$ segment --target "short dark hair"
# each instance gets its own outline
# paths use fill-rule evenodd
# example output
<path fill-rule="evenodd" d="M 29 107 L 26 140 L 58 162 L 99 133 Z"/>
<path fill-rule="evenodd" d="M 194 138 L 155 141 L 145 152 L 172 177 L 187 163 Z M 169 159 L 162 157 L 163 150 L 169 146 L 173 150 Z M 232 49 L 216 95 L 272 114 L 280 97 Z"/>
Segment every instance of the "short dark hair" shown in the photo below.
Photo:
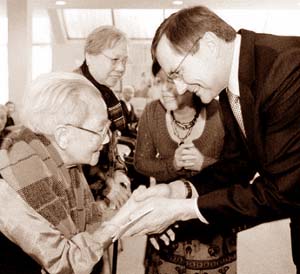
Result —
<path fill-rule="evenodd" d="M 165 35 L 170 42 L 175 51 L 181 54 L 187 52 L 197 40 L 202 37 L 207 32 L 213 32 L 217 36 L 227 42 L 233 41 L 236 36 L 236 30 L 228 24 L 216 14 L 204 6 L 193 6 L 195 7 L 186 8 L 174 13 L 164 20 L 157 30 L 153 39 L 151 47 L 152 58 L 155 59 L 157 46 L 163 35 Z M 197 51 L 198 47 L 195 47 L 195 51 Z"/>

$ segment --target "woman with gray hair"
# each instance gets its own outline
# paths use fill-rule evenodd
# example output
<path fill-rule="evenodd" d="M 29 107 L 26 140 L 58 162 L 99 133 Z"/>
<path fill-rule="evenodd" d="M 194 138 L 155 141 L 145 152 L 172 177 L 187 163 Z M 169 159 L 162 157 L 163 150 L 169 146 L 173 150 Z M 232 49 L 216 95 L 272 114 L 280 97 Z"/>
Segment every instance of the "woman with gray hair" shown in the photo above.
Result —
<path fill-rule="evenodd" d="M 84 171 L 96 197 L 105 200 L 110 206 L 118 208 L 126 201 L 131 193 L 130 186 L 130 181 L 126 174 L 127 170 L 126 165 L 118 153 L 117 148 L 117 141 L 118 133 L 127 130 L 127 124 L 124 114 L 124 110 L 118 98 L 114 93 L 112 89 L 122 77 L 125 72 L 128 55 L 128 40 L 125 34 L 121 31 L 113 26 L 100 26 L 92 31 L 87 37 L 84 50 L 85 59 L 83 63 L 75 72 L 83 75 L 96 87 L 106 103 L 108 116 L 111 122 L 111 127 L 112 135 L 110 143 L 104 146 L 103 152 L 96 167 L 84 166 Z"/>
<path fill-rule="evenodd" d="M 81 164 L 96 165 L 103 145 L 109 141 L 109 131 L 110 123 L 108 119 L 105 104 L 99 93 L 92 84 L 80 75 L 72 73 L 49 73 L 41 76 L 35 80 L 25 98 L 22 113 L 23 125 L 11 131 L 2 143 L 0 151 L 0 175 L 3 179 L 0 184 L 0 230 L 5 236 L 1 235 L 1 248 L 6 256 L 1 256 L 0 266 L 2 273 L 41 273 L 41 268 L 48 273 L 92 273 L 93 268 L 101 257 L 105 248 L 111 243 L 111 239 L 117 232 L 122 217 L 114 218 L 105 222 L 105 213 L 94 199 L 81 169 Z M 11 246 L 6 248 L 2 243 L 11 244 L 7 238 L 21 248 L 28 256 L 19 250 L 15 251 Z"/>

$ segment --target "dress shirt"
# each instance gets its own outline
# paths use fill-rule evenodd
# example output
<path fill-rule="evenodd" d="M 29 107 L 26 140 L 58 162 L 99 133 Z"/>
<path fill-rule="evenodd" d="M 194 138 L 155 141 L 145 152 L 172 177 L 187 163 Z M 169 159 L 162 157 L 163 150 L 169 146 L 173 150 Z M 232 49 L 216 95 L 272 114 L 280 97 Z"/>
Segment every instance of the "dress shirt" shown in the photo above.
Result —
<path fill-rule="evenodd" d="M 228 88 L 233 95 L 237 97 L 240 97 L 239 83 L 238 79 L 239 61 L 240 50 L 241 42 L 241 36 L 242 35 L 238 34 L 237 35 L 234 42 L 234 48 L 233 57 L 230 74 L 228 85 Z M 208 222 L 204 217 L 199 210 L 198 205 L 198 200 L 197 198 L 193 200 L 195 200 L 194 207 L 196 213 L 200 221 L 206 224 L 208 224 Z M 243 128 L 243 123 L 241 128 L 243 132 L 245 132 Z M 240 114 L 242 118 L 242 113 L 240 113 Z M 195 189 L 192 190 L 195 191 Z"/>

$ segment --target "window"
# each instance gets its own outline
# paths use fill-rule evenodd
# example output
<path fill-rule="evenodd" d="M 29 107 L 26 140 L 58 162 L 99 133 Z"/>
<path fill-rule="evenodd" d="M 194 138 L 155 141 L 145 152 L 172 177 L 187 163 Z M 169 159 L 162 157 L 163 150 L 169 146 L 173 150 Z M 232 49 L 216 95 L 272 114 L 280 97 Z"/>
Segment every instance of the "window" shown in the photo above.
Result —
<path fill-rule="evenodd" d="M 164 18 L 162 9 L 117 9 L 119 10 L 114 10 L 115 26 L 120 29 L 124 32 L 132 39 L 152 39 L 155 33 L 155 31 L 163 20 Z"/>
<path fill-rule="evenodd" d="M 85 39 L 90 32 L 97 27 L 101 25 L 112 25 L 113 23 L 111 11 L 110 9 L 91 9 L 93 10 L 87 9 L 62 9 L 62 21 L 64 25 L 68 39 Z"/>
<path fill-rule="evenodd" d="M 51 30 L 50 21 L 46 10 L 37 10 L 33 12 L 32 29 L 32 79 L 36 78 L 40 74 L 50 72 L 52 69 L 52 59 L 51 36 Z"/>
<path fill-rule="evenodd" d="M 161 9 L 62 9 L 60 12 L 61 19 L 68 39 L 85 39 L 90 32 L 97 27 L 103 25 L 113 25 L 120 29 L 127 34 L 130 39 L 146 39 L 150 40 L 154 35 L 155 31 L 165 17 L 177 10 L 173 9 L 165 10 Z"/>

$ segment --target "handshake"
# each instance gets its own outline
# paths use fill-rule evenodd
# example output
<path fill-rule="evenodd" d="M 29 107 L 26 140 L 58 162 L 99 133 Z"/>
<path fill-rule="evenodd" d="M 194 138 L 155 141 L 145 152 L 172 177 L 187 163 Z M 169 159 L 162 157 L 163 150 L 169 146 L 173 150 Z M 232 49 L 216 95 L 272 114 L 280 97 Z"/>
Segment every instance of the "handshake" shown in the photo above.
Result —
<path fill-rule="evenodd" d="M 178 180 L 168 184 L 159 184 L 146 188 L 145 186 L 141 186 L 133 192 L 131 196 L 127 201 L 109 221 L 103 223 L 104 230 L 109 228 L 112 241 L 115 241 L 123 236 L 126 237 L 138 235 L 145 235 L 161 233 L 165 231 L 172 240 L 174 236 L 167 228 L 177 221 L 183 221 L 195 218 L 198 218 L 194 208 L 196 203 L 194 199 L 186 199 L 186 186 L 182 181 Z M 192 198 L 198 197 L 195 194 Z"/>

